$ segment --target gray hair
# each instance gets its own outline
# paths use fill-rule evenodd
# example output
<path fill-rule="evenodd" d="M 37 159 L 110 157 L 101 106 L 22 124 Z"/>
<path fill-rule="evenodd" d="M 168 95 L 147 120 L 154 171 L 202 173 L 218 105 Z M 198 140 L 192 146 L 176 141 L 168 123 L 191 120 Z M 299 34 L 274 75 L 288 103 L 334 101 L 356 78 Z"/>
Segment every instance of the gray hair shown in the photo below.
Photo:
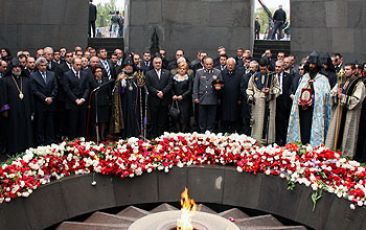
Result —
<path fill-rule="evenodd" d="M 35 64 L 37 67 L 41 64 L 46 64 L 47 66 L 48 62 L 47 59 L 44 57 L 43 56 L 39 57 L 36 61 Z"/>
<path fill-rule="evenodd" d="M 43 49 L 45 53 L 53 53 L 54 52 L 52 47 L 46 47 Z"/>
<path fill-rule="evenodd" d="M 228 58 L 226 63 L 233 62 L 235 65 L 236 63 L 236 62 L 235 58 L 231 57 Z"/>
<path fill-rule="evenodd" d="M 259 63 L 257 61 L 254 60 L 250 62 L 250 65 L 255 65 L 258 69 Z"/>

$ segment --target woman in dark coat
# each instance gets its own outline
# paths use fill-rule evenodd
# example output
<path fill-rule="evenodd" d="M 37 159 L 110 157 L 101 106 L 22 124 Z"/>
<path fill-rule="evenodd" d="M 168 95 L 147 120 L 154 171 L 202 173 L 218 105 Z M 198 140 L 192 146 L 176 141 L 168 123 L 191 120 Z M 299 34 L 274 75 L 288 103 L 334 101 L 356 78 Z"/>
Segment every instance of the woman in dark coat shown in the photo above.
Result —
<path fill-rule="evenodd" d="M 93 111 L 92 114 L 93 127 L 95 127 L 97 121 L 99 132 L 100 140 L 104 140 L 106 135 L 108 124 L 109 124 L 111 107 L 111 84 L 107 84 L 108 80 L 107 78 L 103 78 L 103 69 L 101 66 L 97 66 L 92 69 L 93 74 L 94 78 L 91 83 L 93 91 L 99 87 L 101 87 L 92 96 L 93 99 L 92 104 Z M 96 130 L 94 129 L 94 135 L 96 134 Z M 97 110 L 97 116 L 95 115 Z M 98 117 L 98 121 L 96 120 Z"/>
<path fill-rule="evenodd" d="M 184 132 L 189 132 L 190 126 L 189 124 L 192 111 L 192 95 L 193 79 L 187 75 L 188 69 L 188 64 L 184 62 L 179 64 L 177 74 L 173 76 L 172 99 L 173 99 L 172 106 L 178 106 L 180 113 L 178 117 L 173 119 L 175 126 L 175 131 Z"/>

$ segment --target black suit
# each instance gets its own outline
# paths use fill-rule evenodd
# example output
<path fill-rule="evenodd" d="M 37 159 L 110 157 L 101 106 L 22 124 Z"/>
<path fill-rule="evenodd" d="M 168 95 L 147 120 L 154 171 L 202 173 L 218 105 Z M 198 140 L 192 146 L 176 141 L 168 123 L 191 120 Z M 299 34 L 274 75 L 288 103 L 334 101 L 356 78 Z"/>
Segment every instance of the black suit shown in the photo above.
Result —
<path fill-rule="evenodd" d="M 231 72 L 227 69 L 222 70 L 222 76 L 224 84 L 224 87 L 221 93 L 222 97 L 221 112 L 222 112 L 221 116 L 222 120 L 222 131 L 225 132 L 232 133 L 238 130 L 238 123 L 240 116 L 240 108 L 239 101 L 241 101 L 240 88 L 240 84 L 244 75 L 244 71 L 239 70 L 235 69 L 235 70 Z"/>
<path fill-rule="evenodd" d="M 58 94 L 56 100 L 56 121 L 57 119 L 56 126 L 56 136 L 58 137 L 65 136 L 66 134 L 66 114 L 65 109 L 66 93 L 65 93 L 63 81 L 64 81 L 64 73 L 70 70 L 71 66 L 70 69 L 68 65 L 66 62 L 63 62 L 57 66 L 55 70 L 55 75 L 57 80 L 58 88 Z"/>
<path fill-rule="evenodd" d="M 73 138 L 83 136 L 85 136 L 86 126 L 86 117 L 87 101 L 89 93 L 90 86 L 90 82 L 87 73 L 84 71 L 80 71 L 80 78 L 77 78 L 73 70 L 70 70 L 64 74 L 64 80 L 63 82 L 66 95 L 67 96 L 65 106 L 66 104 L 66 108 L 68 115 L 68 121 L 69 137 Z M 77 99 L 82 99 L 82 98 L 86 101 L 81 105 L 77 105 L 76 102 Z"/>
<path fill-rule="evenodd" d="M 55 130 L 54 126 L 55 120 L 54 120 L 56 108 L 56 98 L 58 90 L 57 80 L 54 73 L 50 71 L 45 71 L 46 79 L 45 81 L 43 77 L 39 71 L 34 71 L 36 72 L 32 72 L 30 76 L 32 80 L 32 90 L 34 97 L 35 111 L 36 133 L 36 138 L 37 144 L 41 145 L 46 144 L 52 144 L 55 140 Z M 45 101 L 47 97 L 51 97 L 53 101 L 50 105 Z"/>
<path fill-rule="evenodd" d="M 169 70 L 161 69 L 160 80 L 157 74 L 155 69 L 146 72 L 145 79 L 146 84 L 149 94 L 148 101 L 148 105 L 150 118 L 149 122 L 150 126 L 150 137 L 154 138 L 162 134 L 166 129 L 168 125 L 168 107 L 171 101 L 172 80 Z M 162 91 L 164 95 L 161 100 L 157 95 L 158 91 Z"/>
<path fill-rule="evenodd" d="M 145 73 L 148 71 L 152 70 L 153 68 L 151 60 L 150 62 L 147 62 L 143 61 L 140 69 Z"/>
<path fill-rule="evenodd" d="M 89 37 L 92 37 L 91 34 L 91 28 L 93 31 L 93 36 L 94 38 L 95 36 L 95 23 L 97 15 L 97 9 L 95 5 L 91 3 L 89 5 L 89 29 L 88 31 Z"/>
<path fill-rule="evenodd" d="M 55 72 L 59 65 L 59 64 L 53 61 L 50 61 L 47 65 L 47 70 L 50 71 Z"/>
<path fill-rule="evenodd" d="M 293 75 L 285 72 L 283 72 L 282 79 L 279 76 L 278 79 L 279 83 L 282 90 L 282 93 L 277 97 L 276 102 L 276 143 L 280 145 L 280 146 L 284 146 L 286 143 L 287 130 L 288 126 L 290 111 L 291 111 L 292 101 L 290 97 L 291 91 L 292 93 L 291 88 L 293 80 Z"/>
<path fill-rule="evenodd" d="M 301 81 L 302 77 L 300 74 L 296 73 L 293 76 L 291 87 L 291 90 L 290 95 L 293 94 L 291 95 L 295 95 L 297 89 Z"/>
<path fill-rule="evenodd" d="M 250 122 L 251 116 L 251 108 L 249 104 L 248 103 L 248 97 L 246 91 L 247 90 L 249 81 L 251 77 L 254 73 L 250 72 L 248 72 L 242 76 L 240 83 L 240 93 L 242 101 L 242 109 L 241 114 L 242 112 L 243 131 L 244 134 L 249 136 L 251 133 L 251 126 Z"/>

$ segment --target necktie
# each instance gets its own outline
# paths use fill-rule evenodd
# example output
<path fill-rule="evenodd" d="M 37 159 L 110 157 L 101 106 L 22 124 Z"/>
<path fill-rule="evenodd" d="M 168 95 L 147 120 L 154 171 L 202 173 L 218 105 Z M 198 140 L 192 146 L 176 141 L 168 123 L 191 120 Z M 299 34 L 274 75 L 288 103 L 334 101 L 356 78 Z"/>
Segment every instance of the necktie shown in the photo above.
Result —
<path fill-rule="evenodd" d="M 42 76 L 44 80 L 45 83 L 47 83 L 46 73 L 44 72 L 42 72 Z"/>
<path fill-rule="evenodd" d="M 80 71 L 76 72 L 76 76 L 79 80 L 80 78 L 80 72 L 78 72 Z"/>
<path fill-rule="evenodd" d="M 108 76 L 109 81 L 111 78 L 110 68 L 108 63 L 105 59 L 104 62 L 104 66 Z"/>
<path fill-rule="evenodd" d="M 160 70 L 156 70 L 159 81 L 160 80 L 161 72 Z"/>

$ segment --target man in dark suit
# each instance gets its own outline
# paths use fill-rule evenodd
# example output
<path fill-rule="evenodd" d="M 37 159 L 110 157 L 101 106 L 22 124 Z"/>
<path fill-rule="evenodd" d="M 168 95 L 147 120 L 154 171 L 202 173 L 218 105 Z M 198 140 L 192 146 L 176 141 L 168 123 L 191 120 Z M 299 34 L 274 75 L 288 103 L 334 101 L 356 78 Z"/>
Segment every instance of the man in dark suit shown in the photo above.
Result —
<path fill-rule="evenodd" d="M 151 63 L 151 53 L 149 51 L 145 51 L 143 54 L 143 58 L 141 68 L 141 69 L 145 74 L 148 71 L 153 69 L 153 65 Z"/>
<path fill-rule="evenodd" d="M 69 137 L 72 138 L 78 137 L 85 136 L 86 128 L 86 115 L 87 105 L 86 101 L 88 97 L 89 93 L 90 81 L 86 72 L 81 70 L 81 58 L 74 58 L 71 70 L 65 73 L 63 83 L 65 92 L 67 97 L 66 100 L 66 109 L 68 116 L 68 121 Z"/>
<path fill-rule="evenodd" d="M 276 99 L 276 123 L 275 121 L 276 129 L 276 133 L 275 135 L 276 139 L 276 143 L 281 146 L 284 146 L 286 143 L 287 129 L 288 127 L 290 111 L 291 111 L 292 101 L 290 97 L 293 78 L 292 75 L 284 71 L 284 64 L 281 60 L 276 62 L 275 70 L 277 79 L 279 83 L 280 89 L 280 95 Z"/>
<path fill-rule="evenodd" d="M 44 50 L 44 56 L 46 59 L 48 63 L 47 66 L 47 70 L 50 71 L 55 72 L 57 67 L 58 67 L 58 65 L 54 60 L 54 52 L 52 47 L 45 47 Z"/>
<path fill-rule="evenodd" d="M 57 119 L 56 126 L 56 135 L 60 140 L 62 136 L 66 136 L 66 114 L 65 107 L 66 95 L 63 84 L 64 78 L 64 74 L 69 71 L 71 70 L 72 66 L 73 57 L 73 53 L 71 52 L 66 52 L 65 57 L 65 61 L 59 65 L 58 66 L 55 71 L 58 87 L 58 94 L 56 100 L 56 121 Z"/>
<path fill-rule="evenodd" d="M 161 69 L 162 63 L 162 59 L 159 57 L 155 57 L 153 60 L 153 65 L 154 69 L 146 72 L 145 79 L 146 85 L 149 93 L 148 100 L 148 106 L 150 117 L 149 123 L 150 127 L 150 137 L 154 138 L 160 135 L 165 131 L 168 126 L 168 109 L 170 102 L 171 96 L 172 80 L 169 70 Z"/>
<path fill-rule="evenodd" d="M 236 63 L 235 59 L 231 57 L 227 61 L 227 67 L 221 72 L 224 84 L 224 87 L 222 91 L 222 98 L 221 102 L 222 112 L 221 116 L 222 120 L 222 132 L 232 133 L 238 131 L 239 126 L 238 124 L 240 116 L 240 105 L 241 101 L 240 90 L 240 83 L 244 75 L 244 71 L 236 68 Z"/>
<path fill-rule="evenodd" d="M 89 0 L 89 29 L 88 31 L 89 37 L 95 37 L 95 23 L 97 15 L 97 10 L 96 6 L 92 3 L 93 1 L 94 0 Z M 91 36 L 91 28 L 93 32 L 93 36 Z"/>
<path fill-rule="evenodd" d="M 50 144 L 55 141 L 55 133 L 54 122 L 56 107 L 56 98 L 58 91 L 57 79 L 56 78 L 54 72 L 47 70 L 47 60 L 43 57 L 39 57 L 36 62 L 37 71 L 32 72 L 30 76 L 32 80 L 32 90 L 34 97 L 35 111 L 36 133 L 36 143 L 39 145 Z"/>
<path fill-rule="evenodd" d="M 26 77 L 30 77 L 31 73 L 36 70 L 35 61 L 36 60 L 32 57 L 27 57 L 27 60 L 25 70 L 24 68 L 23 72 Z"/>
<path fill-rule="evenodd" d="M 98 56 L 100 61 L 100 64 L 104 69 L 106 71 L 108 80 L 115 79 L 115 75 L 113 65 L 111 61 L 107 59 L 108 54 L 106 49 L 104 48 L 100 48 L 98 52 Z"/>

